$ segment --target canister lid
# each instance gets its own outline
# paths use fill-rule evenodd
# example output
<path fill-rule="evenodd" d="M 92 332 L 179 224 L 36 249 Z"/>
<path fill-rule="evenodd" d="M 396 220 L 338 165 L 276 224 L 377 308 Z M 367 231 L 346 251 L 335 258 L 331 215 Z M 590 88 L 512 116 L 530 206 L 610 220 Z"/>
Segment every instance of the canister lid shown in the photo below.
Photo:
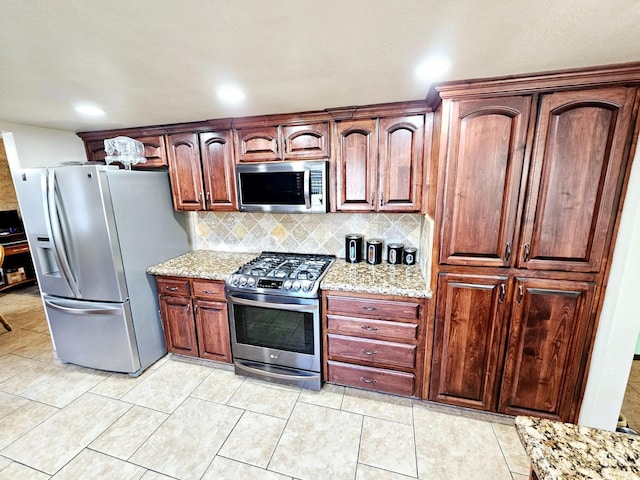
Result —
<path fill-rule="evenodd" d="M 373 245 L 378 244 L 382 244 L 383 243 L 382 239 L 369 239 L 368 241 L 367 239 L 367 244 L 371 244 Z"/>
<path fill-rule="evenodd" d="M 404 244 L 400 243 L 390 243 L 386 245 L 388 246 L 386 247 L 394 249 L 400 248 L 403 248 L 404 246 Z"/>
<path fill-rule="evenodd" d="M 345 238 L 350 239 L 362 239 L 363 237 L 363 235 L 361 234 L 349 234 L 345 235 Z"/>

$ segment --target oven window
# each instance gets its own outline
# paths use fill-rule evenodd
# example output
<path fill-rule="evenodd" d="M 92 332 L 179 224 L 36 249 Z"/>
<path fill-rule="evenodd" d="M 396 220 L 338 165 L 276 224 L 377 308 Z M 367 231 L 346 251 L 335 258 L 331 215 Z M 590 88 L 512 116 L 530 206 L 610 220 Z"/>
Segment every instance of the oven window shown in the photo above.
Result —
<path fill-rule="evenodd" d="M 299 312 L 241 305 L 235 304 L 234 309 L 236 337 L 237 343 L 313 355 L 314 350 L 313 313 Z"/>

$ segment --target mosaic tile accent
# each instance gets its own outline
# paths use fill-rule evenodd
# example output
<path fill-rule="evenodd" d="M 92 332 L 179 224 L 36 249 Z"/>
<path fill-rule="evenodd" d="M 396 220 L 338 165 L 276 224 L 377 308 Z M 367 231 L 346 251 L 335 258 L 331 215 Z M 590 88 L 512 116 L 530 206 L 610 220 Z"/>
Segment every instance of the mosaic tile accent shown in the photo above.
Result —
<path fill-rule="evenodd" d="M 344 236 L 351 233 L 359 233 L 364 235 L 365 239 L 382 238 L 385 244 L 398 242 L 418 249 L 418 260 L 424 272 L 430 257 L 433 222 L 426 216 L 419 214 L 333 213 L 325 214 L 291 214 L 224 212 L 197 212 L 195 219 L 195 249 L 245 252 L 268 251 L 332 254 L 340 258 L 345 257 Z M 386 248 L 383 255 L 386 260 Z"/>

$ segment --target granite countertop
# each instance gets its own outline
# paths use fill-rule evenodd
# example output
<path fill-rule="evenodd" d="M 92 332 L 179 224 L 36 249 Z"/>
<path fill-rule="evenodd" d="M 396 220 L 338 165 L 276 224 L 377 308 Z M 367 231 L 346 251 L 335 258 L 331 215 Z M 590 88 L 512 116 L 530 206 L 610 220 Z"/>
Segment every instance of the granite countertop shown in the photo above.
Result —
<path fill-rule="evenodd" d="M 426 286 L 426 282 L 418 265 L 392 265 L 384 262 L 375 266 L 364 262 L 352 264 L 347 262 L 343 259 L 337 258 L 321 282 L 320 288 L 324 290 L 332 290 L 375 294 L 405 296 L 419 298 L 432 298 L 432 293 Z"/>
<path fill-rule="evenodd" d="M 246 253 L 222 252 L 207 250 L 197 250 L 148 268 L 147 273 L 154 275 L 199 278 L 213 280 L 225 280 L 226 276 L 234 272 L 241 266 L 259 255 L 258 253 Z"/>
<path fill-rule="evenodd" d="M 425 280 L 418 265 L 391 265 L 386 263 L 371 265 L 363 262 L 355 264 L 348 263 L 341 259 L 336 259 L 321 282 L 320 288 L 330 290 L 404 296 L 420 298 L 430 298 L 433 294 L 426 286 Z M 199 278 L 214 280 L 225 280 L 228 275 L 234 272 L 241 266 L 259 255 L 259 253 L 245 253 L 223 252 L 207 250 L 197 250 L 148 268 L 147 273 L 154 275 Z"/>
<path fill-rule="evenodd" d="M 581 479 L 592 479 L 621 480 L 640 479 L 640 436 L 615 432 L 538 418 L 518 416 L 515 422 L 516 429 L 523 445 L 532 462 L 533 469 L 540 480 Z"/>

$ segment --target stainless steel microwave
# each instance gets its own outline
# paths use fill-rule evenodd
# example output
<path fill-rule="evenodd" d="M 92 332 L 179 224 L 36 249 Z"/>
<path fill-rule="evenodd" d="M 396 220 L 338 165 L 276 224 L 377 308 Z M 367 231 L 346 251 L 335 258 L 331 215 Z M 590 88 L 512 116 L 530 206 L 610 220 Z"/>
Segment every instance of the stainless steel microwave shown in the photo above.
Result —
<path fill-rule="evenodd" d="M 285 213 L 326 213 L 328 209 L 328 161 L 294 161 L 287 162 L 249 163 L 236 165 L 236 177 L 238 197 L 238 203 L 240 211 L 255 211 Z"/>

